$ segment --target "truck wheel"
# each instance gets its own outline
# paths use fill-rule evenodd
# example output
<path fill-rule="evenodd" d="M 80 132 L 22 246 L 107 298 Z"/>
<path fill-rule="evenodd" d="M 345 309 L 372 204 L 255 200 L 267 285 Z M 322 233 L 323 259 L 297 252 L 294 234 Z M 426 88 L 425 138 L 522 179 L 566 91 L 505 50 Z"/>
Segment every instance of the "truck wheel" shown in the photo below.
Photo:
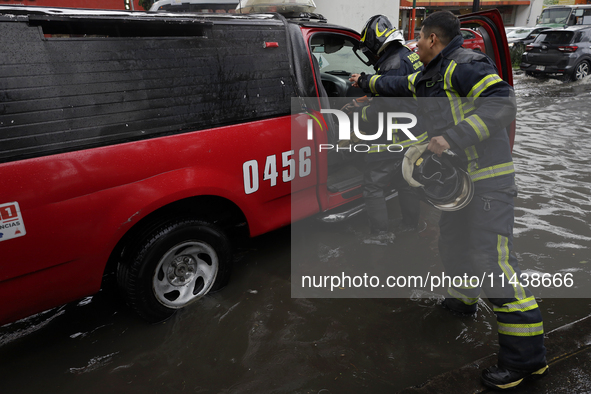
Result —
<path fill-rule="evenodd" d="M 222 231 L 214 225 L 194 219 L 180 219 L 169 223 L 158 229 L 140 241 L 126 264 L 120 264 L 118 268 L 118 279 L 126 295 L 127 302 L 138 315 L 149 322 L 158 322 L 166 319 L 182 308 L 197 300 L 207 293 L 223 286 L 228 279 L 231 260 L 231 251 L 229 241 Z"/>
<path fill-rule="evenodd" d="M 583 60 L 576 66 L 571 78 L 572 78 L 573 81 L 580 80 L 588 76 L 590 72 L 591 71 L 589 62 L 585 60 Z"/>

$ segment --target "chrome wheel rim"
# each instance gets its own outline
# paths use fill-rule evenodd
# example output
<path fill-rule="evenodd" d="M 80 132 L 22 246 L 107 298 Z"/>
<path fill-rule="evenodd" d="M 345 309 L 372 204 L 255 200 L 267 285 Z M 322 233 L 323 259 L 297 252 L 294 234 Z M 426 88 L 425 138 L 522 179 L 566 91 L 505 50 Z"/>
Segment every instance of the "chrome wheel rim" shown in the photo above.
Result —
<path fill-rule="evenodd" d="M 188 241 L 176 245 L 166 252 L 157 265 L 152 283 L 155 298 L 163 305 L 169 308 L 178 309 L 185 306 L 207 294 L 213 285 L 217 275 L 219 265 L 217 253 L 210 245 L 199 241 Z"/>
<path fill-rule="evenodd" d="M 579 80 L 580 80 L 588 76 L 589 72 L 589 65 L 587 62 L 583 62 L 577 66 L 576 73 L 576 79 Z"/>

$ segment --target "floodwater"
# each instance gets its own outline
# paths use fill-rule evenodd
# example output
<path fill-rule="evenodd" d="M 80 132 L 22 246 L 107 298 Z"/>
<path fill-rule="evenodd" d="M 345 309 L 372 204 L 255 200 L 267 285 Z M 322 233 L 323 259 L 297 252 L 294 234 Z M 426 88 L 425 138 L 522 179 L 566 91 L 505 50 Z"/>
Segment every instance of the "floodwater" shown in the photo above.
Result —
<path fill-rule="evenodd" d="M 231 283 L 224 289 L 201 300 L 164 323 L 147 325 L 130 314 L 113 290 L 104 292 L 0 328 L 0 393 L 12 393 L 306 393 L 374 393 L 391 392 L 422 383 L 433 376 L 458 367 L 497 351 L 495 318 L 489 303 L 482 301 L 476 317 L 462 318 L 450 315 L 439 304 L 442 294 L 409 294 L 408 298 L 386 299 L 291 298 L 291 230 L 286 228 L 250 241 L 238 251 Z M 564 84 L 557 81 L 540 81 L 518 75 L 515 83 L 519 109 L 514 157 L 520 194 L 516 201 L 515 252 L 525 273 L 571 273 L 576 286 L 584 287 L 591 275 L 591 231 L 588 217 L 591 213 L 591 149 L 589 123 L 580 116 L 589 109 L 591 81 Z M 423 205 L 424 229 L 419 233 L 402 233 L 392 246 L 365 245 L 354 249 L 352 240 L 362 242 L 367 227 L 360 217 L 337 229 L 309 220 L 299 224 L 315 232 L 320 243 L 315 246 L 322 261 L 334 261 L 347 253 L 359 253 L 358 258 L 387 257 L 394 269 L 420 258 L 437 263 L 437 212 Z M 591 314 L 591 299 L 538 298 L 548 331 Z M 338 245 L 343 227 L 348 238 L 347 245 Z M 537 296 L 544 291 L 530 287 Z"/>

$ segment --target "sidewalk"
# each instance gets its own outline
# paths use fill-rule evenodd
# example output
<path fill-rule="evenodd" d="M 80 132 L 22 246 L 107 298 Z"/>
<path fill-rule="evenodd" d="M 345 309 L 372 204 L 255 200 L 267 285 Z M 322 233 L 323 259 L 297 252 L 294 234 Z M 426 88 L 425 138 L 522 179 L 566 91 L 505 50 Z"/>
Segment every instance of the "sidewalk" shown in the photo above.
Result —
<path fill-rule="evenodd" d="M 548 352 L 547 357 L 549 368 L 549 375 L 537 381 L 527 382 L 513 390 L 507 390 L 511 393 L 551 394 L 558 393 L 591 393 L 591 349 L 591 316 L 556 329 L 546 334 L 545 344 Z M 459 394 L 488 393 L 497 392 L 483 386 L 480 382 L 480 376 L 481 370 L 496 363 L 496 355 L 493 354 L 463 367 L 435 377 L 419 387 L 409 388 L 399 392 L 399 394 L 435 394 L 450 393 Z"/>

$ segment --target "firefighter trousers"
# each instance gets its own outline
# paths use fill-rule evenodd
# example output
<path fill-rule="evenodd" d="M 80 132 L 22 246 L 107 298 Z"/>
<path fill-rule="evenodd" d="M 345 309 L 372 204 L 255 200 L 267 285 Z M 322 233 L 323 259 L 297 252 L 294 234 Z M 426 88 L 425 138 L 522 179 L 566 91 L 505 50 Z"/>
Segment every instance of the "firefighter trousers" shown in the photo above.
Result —
<path fill-rule="evenodd" d="M 440 220 L 440 230 L 439 249 L 446 275 L 464 278 L 463 282 L 456 281 L 448 289 L 448 295 L 458 301 L 453 305 L 461 305 L 461 312 L 475 312 L 481 288 L 493 306 L 497 319 L 499 346 L 499 366 L 526 371 L 536 370 L 546 365 L 542 317 L 535 298 L 526 286 L 520 280 L 522 274 L 518 266 L 516 257 L 512 254 L 515 188 L 506 190 L 475 194 L 469 205 L 459 211 L 442 213 Z"/>
<path fill-rule="evenodd" d="M 388 231 L 388 211 L 385 198 L 387 191 L 388 185 L 394 185 L 398 191 L 398 196 L 403 222 L 406 226 L 417 227 L 420 213 L 420 201 L 403 178 L 401 170 L 402 158 L 394 160 L 388 160 L 370 161 L 366 162 L 366 169 L 364 173 L 364 184 L 363 193 L 366 209 L 370 224 L 370 232 L 375 233 L 383 231 Z"/>

